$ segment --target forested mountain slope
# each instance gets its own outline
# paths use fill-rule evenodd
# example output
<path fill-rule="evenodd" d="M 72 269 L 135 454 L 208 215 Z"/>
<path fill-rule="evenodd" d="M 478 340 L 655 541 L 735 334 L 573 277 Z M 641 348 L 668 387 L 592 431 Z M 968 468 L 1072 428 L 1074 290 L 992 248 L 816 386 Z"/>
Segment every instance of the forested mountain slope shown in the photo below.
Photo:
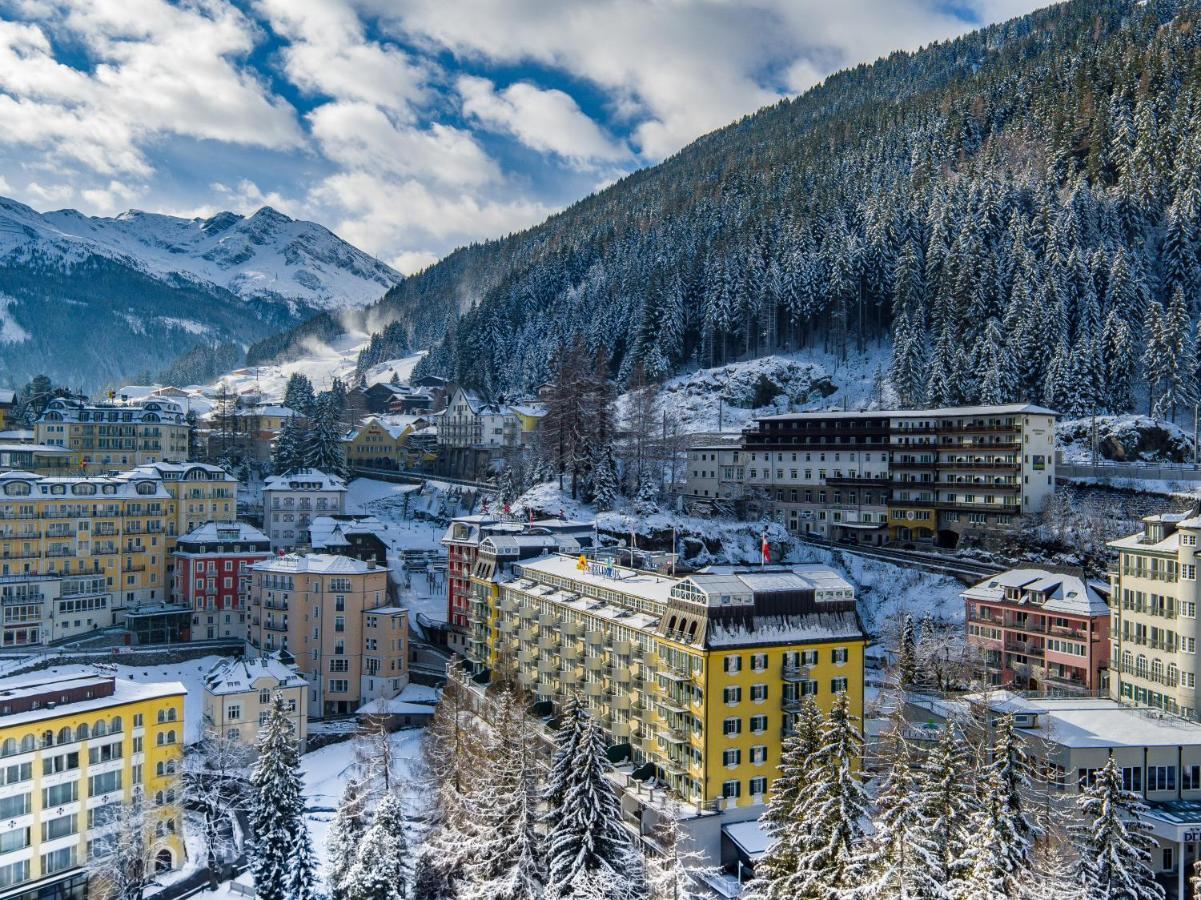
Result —
<path fill-rule="evenodd" d="M 907 403 L 1034 400 L 1071 412 L 1127 409 L 1149 393 L 1162 413 L 1189 403 L 1195 391 L 1201 197 L 1201 7 L 1194 1 L 1076 0 L 960 38 L 838 74 L 803 96 L 761 111 L 699 140 L 659 166 L 634 174 L 528 231 L 462 250 L 393 289 L 370 312 L 397 320 L 363 354 L 362 365 L 439 341 L 422 367 L 492 391 L 529 387 L 545 379 L 556 349 L 580 333 L 590 348 L 606 346 L 623 378 L 640 362 L 651 375 L 816 343 L 836 352 L 883 337 L 895 340 L 892 384 Z"/>

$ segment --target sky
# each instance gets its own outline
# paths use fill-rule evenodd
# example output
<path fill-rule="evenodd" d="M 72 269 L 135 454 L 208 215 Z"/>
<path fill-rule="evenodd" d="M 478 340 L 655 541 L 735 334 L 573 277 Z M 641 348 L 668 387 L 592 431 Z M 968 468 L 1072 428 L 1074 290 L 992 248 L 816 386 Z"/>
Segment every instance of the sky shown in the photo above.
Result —
<path fill-rule="evenodd" d="M 833 71 L 1029 12 L 1045 0 L 211 0 L 0 0 L 0 193 L 42 210 L 73 207 L 91 215 L 114 215 L 131 208 L 193 217 L 230 209 L 247 215 L 264 205 L 320 223 L 405 273 L 417 271 L 460 245 L 520 230 L 628 173 L 667 157 L 697 137 L 777 100 L 805 91 Z"/>

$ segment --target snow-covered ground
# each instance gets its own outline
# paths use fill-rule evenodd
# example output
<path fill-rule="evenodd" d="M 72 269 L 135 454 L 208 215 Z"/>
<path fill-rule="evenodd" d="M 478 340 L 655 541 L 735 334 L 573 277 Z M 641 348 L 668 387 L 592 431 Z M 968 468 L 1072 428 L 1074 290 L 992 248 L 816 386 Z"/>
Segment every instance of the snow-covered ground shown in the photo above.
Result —
<path fill-rule="evenodd" d="M 182 682 L 187 692 L 184 710 L 185 731 L 184 736 L 185 743 L 190 744 L 199 741 L 203 734 L 203 712 L 204 676 L 225 656 L 209 655 L 186 661 L 157 666 L 133 666 L 103 663 L 89 664 L 74 664 L 50 667 L 35 673 L 40 677 L 44 675 L 63 676 L 94 673 L 112 675 L 141 684 L 176 681 Z"/>
<path fill-rule="evenodd" d="M 872 344 L 862 353 L 851 350 L 845 362 L 836 355 L 815 348 L 788 354 L 775 354 L 747 361 L 683 373 L 667 380 L 662 387 L 662 403 L 676 416 L 681 430 L 688 433 L 738 432 L 757 416 L 834 408 L 860 409 L 895 405 L 886 385 L 877 386 L 876 374 L 886 376 L 891 356 L 889 345 Z M 619 415 L 629 401 L 628 394 L 618 398 Z"/>
<path fill-rule="evenodd" d="M 1191 433 L 1171 422 L 1140 415 L 1129 414 L 1116 416 L 1109 415 L 1076 419 L 1061 419 L 1056 426 L 1057 447 L 1062 460 L 1067 463 L 1088 464 L 1093 463 L 1093 446 L 1095 440 L 1098 461 L 1161 463 L 1190 462 L 1193 455 L 1193 439 Z"/>

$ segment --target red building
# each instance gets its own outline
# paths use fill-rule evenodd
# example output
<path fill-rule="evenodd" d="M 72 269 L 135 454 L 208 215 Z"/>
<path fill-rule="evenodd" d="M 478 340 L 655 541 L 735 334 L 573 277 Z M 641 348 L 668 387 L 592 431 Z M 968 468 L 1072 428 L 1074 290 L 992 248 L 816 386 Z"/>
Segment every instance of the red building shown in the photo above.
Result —
<path fill-rule="evenodd" d="M 209 522 L 180 539 L 172 556 L 174 564 L 172 595 L 174 602 L 192 609 L 190 640 L 202 640 L 227 637 L 245 639 L 247 635 L 246 619 L 250 586 L 250 565 L 273 556 L 267 535 L 252 526 L 238 522 L 229 523 Z"/>
<path fill-rule="evenodd" d="M 472 515 L 453 519 L 441 542 L 448 549 L 447 578 L 448 600 L 447 620 L 450 626 L 448 638 L 450 649 L 463 653 L 467 628 L 467 616 L 471 593 L 470 575 L 475 562 L 480 544 L 500 520 L 487 515 Z"/>
<path fill-rule="evenodd" d="M 1078 575 L 1052 572 L 1040 569 L 1016 569 L 999 574 L 964 591 L 968 643 L 981 649 L 992 684 L 1051 694 L 1066 694 L 1099 691 L 1103 688 L 1110 653 L 1108 587 L 1104 583 L 1088 582 Z"/>

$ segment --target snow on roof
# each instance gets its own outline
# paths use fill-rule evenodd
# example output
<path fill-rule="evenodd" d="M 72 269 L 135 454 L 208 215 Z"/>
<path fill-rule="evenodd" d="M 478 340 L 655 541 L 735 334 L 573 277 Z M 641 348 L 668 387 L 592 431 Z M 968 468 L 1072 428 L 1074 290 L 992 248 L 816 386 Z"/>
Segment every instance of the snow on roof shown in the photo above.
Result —
<path fill-rule="evenodd" d="M 20 443 L 33 441 L 35 434 L 33 429 L 9 429 L 0 431 L 0 440 Z"/>
<path fill-rule="evenodd" d="M 289 554 L 256 563 L 250 568 L 256 571 L 292 574 L 302 573 L 325 574 L 366 574 L 374 572 L 387 572 L 371 562 L 344 556 L 327 554 L 311 554 L 305 555 Z"/>
<path fill-rule="evenodd" d="M 302 676 L 274 656 L 262 657 L 229 659 L 215 665 L 205 677 L 205 691 L 217 695 L 236 694 L 258 689 L 258 682 L 263 679 L 270 679 L 280 688 L 306 687 L 307 682 Z"/>
<path fill-rule="evenodd" d="M 749 619 L 710 620 L 705 636 L 705 644 L 710 648 L 783 644 L 798 644 L 844 640 L 853 641 L 864 639 L 865 634 L 854 611 L 831 613 L 811 613 L 782 616 L 772 615 L 754 616 Z"/>
<path fill-rule="evenodd" d="M 305 468 L 293 471 L 283 475 L 275 475 L 266 479 L 263 490 L 268 491 L 346 491 L 346 485 L 340 478 L 312 468 Z"/>
<path fill-rule="evenodd" d="M 251 417 L 256 416 L 272 416 L 284 418 L 288 418 L 297 416 L 296 411 L 284 405 L 272 404 L 261 404 L 247 408 L 238 410 L 233 414 L 236 416 Z"/>
<path fill-rule="evenodd" d="M 792 420 L 846 418 L 889 418 L 894 419 L 1002 415 L 1026 414 L 1060 416 L 1057 412 L 1045 407 L 1032 404 L 1007 404 L 1009 405 L 987 406 L 945 407 L 920 410 L 878 410 L 848 411 L 836 410 L 793 413 L 756 417 L 762 420 Z"/>
<path fill-rule="evenodd" d="M 114 685 L 113 695 L 72 702 L 4 716 L 2 721 L 6 727 L 32 723 L 62 716 L 66 712 L 73 715 L 130 703 L 177 695 L 186 695 L 187 691 L 183 683 L 176 681 L 139 683 L 119 678 L 112 678 Z M 0 680 L 0 696 L 14 692 L 18 696 L 103 682 L 111 679 L 105 676 L 83 675 L 67 678 L 60 676 L 48 678 L 46 673 L 40 673 L 40 677 L 16 676 Z"/>
<path fill-rule="evenodd" d="M 1179 546 L 1179 534 L 1175 531 L 1167 535 L 1163 540 L 1156 542 L 1144 541 L 1147 532 L 1143 531 L 1129 536 L 1108 542 L 1107 546 L 1120 550 L 1125 549 L 1170 553 L 1176 554 Z"/>
<path fill-rule="evenodd" d="M 231 522 L 218 522 L 210 521 L 196 528 L 191 532 L 181 537 L 180 542 L 196 543 L 245 542 L 269 542 L 269 537 L 259 529 L 247 523 L 239 521 Z"/>
<path fill-rule="evenodd" d="M 1042 610 L 1072 615 L 1091 616 L 1108 615 L 1109 609 L 1108 604 L 1097 588 L 1076 575 L 1052 572 L 1035 568 L 1009 570 L 989 578 L 965 590 L 963 596 L 969 599 L 990 602 L 998 602 L 1006 600 L 1006 589 L 1013 589 L 1022 591 L 1022 600 L 1009 602 L 1027 602 L 1028 593 L 1036 593 L 1045 598 L 1045 602 L 1034 601 Z"/>
<path fill-rule="evenodd" d="M 547 408 L 544 404 L 530 403 L 516 403 L 509 407 L 518 414 L 533 418 L 540 418 L 546 416 L 548 412 Z"/>
<path fill-rule="evenodd" d="M 393 698 L 377 698 L 361 706 L 355 713 L 360 716 L 375 715 L 432 715 L 435 708 L 431 705 L 406 701 L 397 696 Z"/>
<path fill-rule="evenodd" d="M 101 498 L 114 496 L 144 499 L 171 499 L 160 477 L 147 477 L 143 474 L 133 471 L 114 476 L 42 476 L 29 472 L 12 471 L 0 473 L 0 482 L 29 482 L 32 490 L 36 489 L 39 495 L 64 498 L 83 496 Z M 76 494 L 72 489 L 73 485 L 94 485 L 97 489 L 96 494 Z M 138 486 L 152 484 L 153 490 L 149 492 L 138 492 Z M 62 487 L 64 491 L 55 491 L 55 487 Z"/>
<path fill-rule="evenodd" d="M 774 839 L 758 818 L 748 821 L 725 825 L 721 829 L 731 841 L 737 845 L 752 862 L 757 861 L 770 847 L 774 843 Z"/>
<path fill-rule="evenodd" d="M 76 451 L 66 448 L 53 445 L 12 442 L 13 443 L 4 442 L 0 444 L 0 451 L 36 452 L 43 454 L 59 455 L 70 454 Z"/>
<path fill-rule="evenodd" d="M 610 568 L 618 577 L 612 578 L 586 570 L 578 570 L 578 557 L 556 554 L 520 563 L 522 570 L 529 573 L 556 577 L 662 603 L 666 603 L 675 584 L 681 579 L 662 576 L 614 565 Z"/>
<path fill-rule="evenodd" d="M 412 421 L 405 423 L 399 423 L 392 421 L 386 421 L 384 417 L 371 415 L 363 418 L 360 427 L 352 428 L 348 434 L 348 439 L 352 440 L 364 429 L 373 425 L 377 426 L 388 433 L 391 438 L 396 439 L 403 436 L 417 418 L 416 416 L 405 416 Z M 388 418 L 403 418 L 398 416 Z"/>
<path fill-rule="evenodd" d="M 135 467 L 131 472 L 149 476 L 158 475 L 177 481 L 191 471 L 199 470 L 208 475 L 216 476 L 229 481 L 236 480 L 233 475 L 221 466 L 200 462 L 161 462 L 146 463 Z M 169 476 L 180 476 L 178 478 Z"/>
<path fill-rule="evenodd" d="M 310 543 L 315 547 L 338 545 L 349 545 L 347 535 L 360 534 L 374 534 L 384 539 L 387 532 L 387 526 L 375 516 L 355 516 L 344 518 L 329 516 L 317 516 L 309 524 Z"/>
<path fill-rule="evenodd" d="M 8 389 L 0 389 L 0 404 L 7 405 L 12 405 L 15 401 L 15 391 Z"/>

